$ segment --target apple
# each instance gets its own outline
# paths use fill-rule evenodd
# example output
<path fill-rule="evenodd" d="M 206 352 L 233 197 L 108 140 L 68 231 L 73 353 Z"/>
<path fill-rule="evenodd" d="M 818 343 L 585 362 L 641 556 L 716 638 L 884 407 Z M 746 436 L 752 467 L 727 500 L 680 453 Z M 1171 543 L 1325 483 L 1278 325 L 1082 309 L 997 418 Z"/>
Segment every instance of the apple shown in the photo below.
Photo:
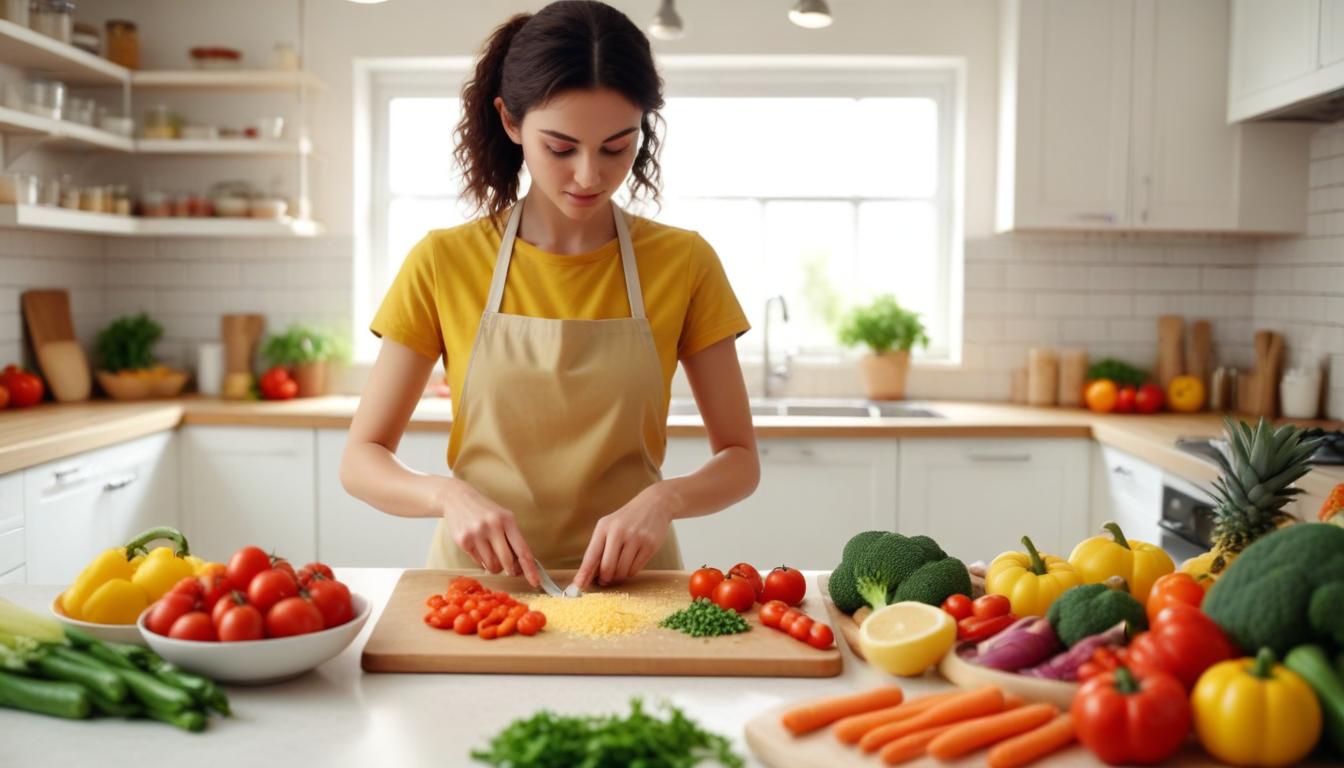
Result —
<path fill-rule="evenodd" d="M 1164 405 L 1165 397 L 1162 389 L 1159 385 L 1152 383 L 1143 384 L 1138 390 L 1135 399 L 1135 407 L 1139 413 L 1150 414 L 1160 411 Z"/>

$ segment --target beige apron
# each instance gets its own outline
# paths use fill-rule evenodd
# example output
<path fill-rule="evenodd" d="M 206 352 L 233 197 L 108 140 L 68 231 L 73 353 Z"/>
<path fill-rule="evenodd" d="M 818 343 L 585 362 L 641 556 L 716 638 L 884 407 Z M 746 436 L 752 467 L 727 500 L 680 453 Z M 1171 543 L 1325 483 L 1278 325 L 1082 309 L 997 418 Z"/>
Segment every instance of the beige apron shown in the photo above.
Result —
<path fill-rule="evenodd" d="M 513 514 L 530 548 L 547 568 L 578 568 L 597 522 L 659 479 L 666 440 L 661 366 L 645 310 L 628 226 L 620 209 L 612 205 L 631 318 L 588 320 L 536 318 L 499 312 L 522 209 L 521 199 L 513 208 L 502 237 L 489 294 L 467 368 L 458 415 L 464 427 L 452 473 Z M 429 568 L 477 568 L 477 564 L 453 540 L 441 518 L 426 561 Z M 646 569 L 681 569 L 681 559 L 673 530 Z"/>

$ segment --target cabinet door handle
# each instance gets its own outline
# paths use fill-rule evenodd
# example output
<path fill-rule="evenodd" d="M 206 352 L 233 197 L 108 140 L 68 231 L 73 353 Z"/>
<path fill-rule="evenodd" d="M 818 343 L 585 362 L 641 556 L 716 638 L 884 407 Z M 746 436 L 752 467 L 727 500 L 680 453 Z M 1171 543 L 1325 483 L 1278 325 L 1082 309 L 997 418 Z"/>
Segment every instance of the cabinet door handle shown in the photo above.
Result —
<path fill-rule="evenodd" d="M 77 476 L 83 473 L 84 469 L 83 465 L 77 465 L 71 467 L 55 470 L 53 473 L 53 479 L 58 483 L 70 478 Z"/>
<path fill-rule="evenodd" d="M 1134 475 L 1133 470 L 1123 466 L 1116 466 L 1111 470 L 1114 474 L 1127 477 Z"/>
<path fill-rule="evenodd" d="M 138 479 L 138 475 L 134 473 L 130 473 L 121 477 L 110 480 L 103 485 L 103 492 L 111 492 L 123 489 L 133 484 Z"/>
<path fill-rule="evenodd" d="M 813 448 L 809 446 L 801 446 L 787 452 L 780 448 L 762 447 L 758 449 L 761 456 L 766 457 L 806 459 L 811 459 L 815 457 L 815 452 Z"/>
<path fill-rule="evenodd" d="M 1075 221 L 1095 222 L 1114 223 L 1116 219 L 1115 215 L 1111 213 L 1080 213 L 1078 214 L 1073 214 L 1070 218 Z"/>
<path fill-rule="evenodd" d="M 972 453 L 968 456 L 972 462 L 997 463 L 1024 463 L 1031 461 L 1031 453 L 1025 453 L 999 454 L 986 453 Z"/>

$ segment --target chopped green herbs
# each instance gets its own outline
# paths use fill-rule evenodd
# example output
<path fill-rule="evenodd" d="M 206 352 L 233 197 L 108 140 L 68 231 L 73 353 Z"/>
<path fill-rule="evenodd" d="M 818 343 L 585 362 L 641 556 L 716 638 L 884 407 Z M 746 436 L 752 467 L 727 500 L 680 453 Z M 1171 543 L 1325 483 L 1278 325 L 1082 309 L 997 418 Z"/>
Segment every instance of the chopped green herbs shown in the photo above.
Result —
<path fill-rule="evenodd" d="M 728 635 L 748 631 L 750 627 L 744 618 L 735 611 L 721 608 L 708 599 L 702 597 L 694 600 L 690 606 L 672 614 L 661 622 L 659 626 L 680 631 L 693 637 L 708 637 Z"/>

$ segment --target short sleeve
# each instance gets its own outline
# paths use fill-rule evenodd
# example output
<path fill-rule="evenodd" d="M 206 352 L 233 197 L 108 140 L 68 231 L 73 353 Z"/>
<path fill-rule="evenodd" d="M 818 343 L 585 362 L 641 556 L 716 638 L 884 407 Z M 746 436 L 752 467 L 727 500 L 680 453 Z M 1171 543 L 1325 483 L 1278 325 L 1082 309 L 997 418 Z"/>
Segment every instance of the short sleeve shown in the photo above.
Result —
<path fill-rule="evenodd" d="M 685 359 L 726 338 L 740 336 L 750 329 L 750 325 L 733 291 L 719 258 L 712 247 L 697 233 L 693 238 L 689 262 L 689 300 L 678 347 L 678 358 Z"/>
<path fill-rule="evenodd" d="M 446 354 L 436 299 L 438 293 L 436 279 L 436 253 L 433 241 L 429 235 L 412 248 L 391 285 L 369 328 L 375 336 L 397 342 L 428 358 L 436 360 Z"/>

